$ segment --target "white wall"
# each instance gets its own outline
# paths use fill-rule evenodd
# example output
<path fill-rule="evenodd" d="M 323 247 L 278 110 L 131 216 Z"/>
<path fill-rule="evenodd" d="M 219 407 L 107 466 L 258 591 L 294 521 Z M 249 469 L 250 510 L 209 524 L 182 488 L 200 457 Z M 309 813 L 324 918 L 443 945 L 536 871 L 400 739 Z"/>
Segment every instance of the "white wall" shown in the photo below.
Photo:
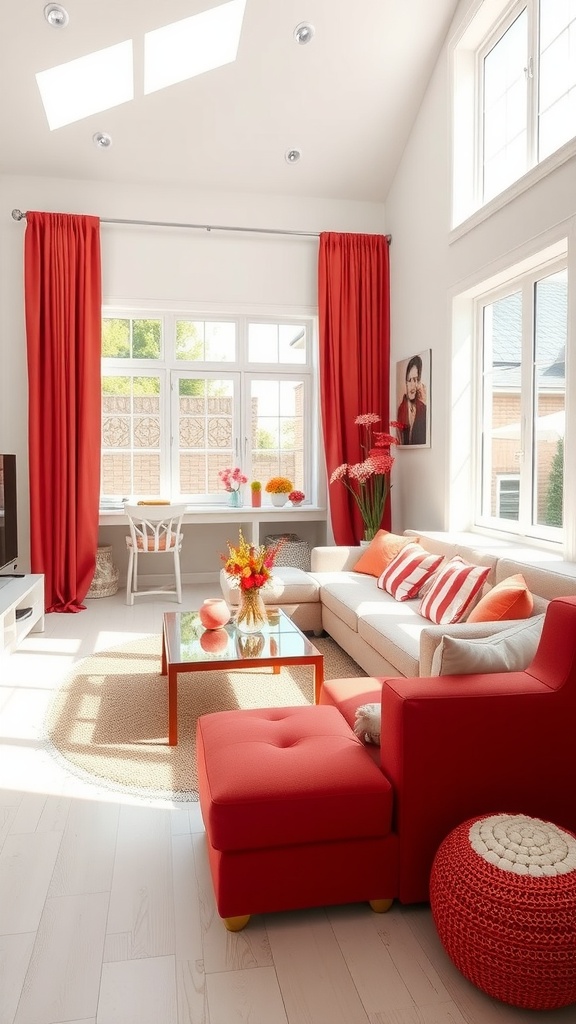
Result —
<path fill-rule="evenodd" d="M 386 202 L 387 229 L 392 233 L 391 264 L 391 341 L 392 363 L 426 348 L 432 348 L 431 449 L 399 449 L 393 473 L 393 528 L 464 529 L 470 525 L 470 493 L 469 438 L 471 409 L 468 395 L 461 394 L 459 383 L 469 371 L 468 354 L 457 347 L 452 338 L 452 299 L 460 292 L 562 237 L 569 237 L 569 297 L 572 338 L 576 311 L 576 290 L 574 242 L 576 235 L 576 158 L 571 159 L 456 240 L 450 239 L 451 197 L 450 111 L 451 107 L 448 43 L 441 53 Z M 457 11 L 450 34 L 454 34 L 471 0 L 463 0 Z M 453 403 L 461 412 L 452 417 Z"/>
<path fill-rule="evenodd" d="M 0 451 L 16 452 L 18 457 L 19 497 L 20 565 L 29 568 L 29 527 L 27 461 L 27 377 L 23 285 L 23 246 L 25 222 L 16 223 L 10 215 L 12 209 L 91 214 L 101 217 L 269 228 L 312 232 L 333 231 L 386 232 L 383 205 L 377 204 L 245 195 L 190 194 L 183 190 L 141 187 L 115 187 L 100 183 L 61 180 L 0 177 L 0 356 Z M 262 311 L 280 308 L 298 314 L 315 314 L 317 309 L 317 239 L 310 238 L 154 228 L 101 225 L 104 302 L 110 304 L 166 302 L 211 304 L 240 311 Z"/>

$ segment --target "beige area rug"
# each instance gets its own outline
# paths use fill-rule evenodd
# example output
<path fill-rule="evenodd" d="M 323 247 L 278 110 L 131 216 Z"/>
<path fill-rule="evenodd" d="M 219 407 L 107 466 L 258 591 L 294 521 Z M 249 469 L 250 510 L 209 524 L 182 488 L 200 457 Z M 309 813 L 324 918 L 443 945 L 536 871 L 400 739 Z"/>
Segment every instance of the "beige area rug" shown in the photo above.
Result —
<path fill-rule="evenodd" d="M 160 675 L 161 637 L 150 636 L 92 656 L 78 663 L 54 696 L 45 721 L 45 730 L 49 749 L 78 775 L 116 790 L 175 800 L 197 800 L 195 741 L 197 716 L 228 709 L 305 705 L 313 702 L 313 669 L 308 666 L 285 667 L 276 675 L 269 669 L 180 673 L 178 688 L 178 746 L 169 747 L 167 743 L 167 680 Z M 324 656 L 325 679 L 358 676 L 367 674 L 328 637 L 314 639 L 313 643 Z"/>

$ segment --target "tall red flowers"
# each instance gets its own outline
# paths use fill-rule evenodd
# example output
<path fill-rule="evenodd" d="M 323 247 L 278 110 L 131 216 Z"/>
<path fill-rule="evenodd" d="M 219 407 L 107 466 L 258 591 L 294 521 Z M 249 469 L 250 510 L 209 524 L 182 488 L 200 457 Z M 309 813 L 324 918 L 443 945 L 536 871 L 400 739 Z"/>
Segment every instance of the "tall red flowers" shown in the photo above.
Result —
<path fill-rule="evenodd" d="M 372 429 L 381 420 L 380 416 L 374 413 L 358 415 L 355 421 L 360 431 L 360 445 L 364 458 L 360 463 L 350 465 L 345 463 L 334 470 L 330 478 L 330 484 L 340 480 L 353 496 L 361 513 L 364 526 L 364 539 L 369 540 L 373 538 L 380 527 L 390 486 L 389 479 L 390 473 L 395 460 L 391 452 L 391 446 L 398 443 L 396 438 L 386 432 L 377 432 Z M 392 422 L 390 426 L 397 427 L 398 423 Z"/>

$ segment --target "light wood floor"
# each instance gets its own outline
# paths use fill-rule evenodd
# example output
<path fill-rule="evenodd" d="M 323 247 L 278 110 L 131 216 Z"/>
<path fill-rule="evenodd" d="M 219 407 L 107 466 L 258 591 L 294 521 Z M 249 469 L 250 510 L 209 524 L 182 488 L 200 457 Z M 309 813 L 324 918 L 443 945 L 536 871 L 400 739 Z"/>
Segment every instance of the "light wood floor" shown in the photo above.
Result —
<path fill-rule="evenodd" d="M 243 933 L 227 933 L 215 912 L 199 805 L 141 800 L 80 781 L 52 757 L 42 740 L 42 722 L 51 694 L 73 662 L 91 653 L 161 629 L 161 612 L 176 605 L 151 596 L 126 607 L 122 592 L 114 597 L 89 601 L 85 613 L 47 616 L 46 633 L 30 636 L 17 653 L 0 662 L 0 784 L 0 1024 L 309 1024 L 505 1024 L 522 1021 L 562 1024 L 576 1021 L 576 1007 L 550 1013 L 528 1013 L 496 1003 L 470 985 L 451 964 L 438 941 L 428 907 L 395 905 L 387 915 L 376 915 L 364 904 L 255 917 Z M 197 607 L 200 599 L 218 593 L 215 587 L 185 588 L 183 609 Z"/>

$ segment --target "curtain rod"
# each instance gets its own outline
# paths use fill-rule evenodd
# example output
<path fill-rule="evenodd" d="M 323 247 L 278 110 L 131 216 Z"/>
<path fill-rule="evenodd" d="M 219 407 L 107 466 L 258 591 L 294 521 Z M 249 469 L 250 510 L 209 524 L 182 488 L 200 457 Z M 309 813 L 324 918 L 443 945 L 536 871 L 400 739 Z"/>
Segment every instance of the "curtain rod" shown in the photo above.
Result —
<path fill-rule="evenodd" d="M 204 230 L 208 232 L 215 231 L 254 233 L 309 237 L 319 238 L 321 233 L 280 229 L 274 229 L 243 227 L 186 223 L 139 220 L 134 220 L 118 218 L 100 218 L 101 223 L 140 226 L 147 226 Z M 18 209 L 12 209 L 12 219 L 19 221 L 26 218 L 27 214 Z M 389 233 L 385 237 L 387 242 L 391 245 L 392 237 Z"/>

